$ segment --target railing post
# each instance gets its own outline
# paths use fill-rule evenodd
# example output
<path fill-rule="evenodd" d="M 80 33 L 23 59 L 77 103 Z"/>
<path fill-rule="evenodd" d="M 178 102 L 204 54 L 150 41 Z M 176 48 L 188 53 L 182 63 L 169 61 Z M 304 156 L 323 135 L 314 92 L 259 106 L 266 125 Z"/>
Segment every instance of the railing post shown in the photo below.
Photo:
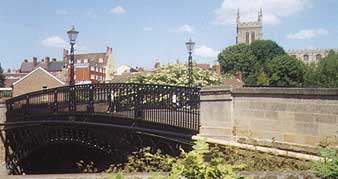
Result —
<path fill-rule="evenodd" d="M 141 90 L 140 92 L 140 86 L 137 86 L 136 97 L 134 105 L 135 105 L 134 107 L 135 111 L 134 112 L 135 118 L 142 118 L 143 120 L 144 116 L 142 107 L 143 103 L 143 94 Z"/>
<path fill-rule="evenodd" d="M 53 109 L 54 113 L 58 113 L 58 91 L 56 88 L 54 91 L 54 100 Z"/>
<path fill-rule="evenodd" d="M 75 86 L 70 86 L 69 93 L 69 112 L 72 113 L 76 112 L 76 99 L 75 90 Z"/>
<path fill-rule="evenodd" d="M 27 95 L 26 98 L 26 104 L 24 114 L 25 119 L 29 113 L 30 109 L 29 111 L 29 95 Z"/>
<path fill-rule="evenodd" d="M 89 98 L 87 110 L 89 112 L 94 112 L 94 88 L 92 84 L 90 84 L 89 89 Z"/>

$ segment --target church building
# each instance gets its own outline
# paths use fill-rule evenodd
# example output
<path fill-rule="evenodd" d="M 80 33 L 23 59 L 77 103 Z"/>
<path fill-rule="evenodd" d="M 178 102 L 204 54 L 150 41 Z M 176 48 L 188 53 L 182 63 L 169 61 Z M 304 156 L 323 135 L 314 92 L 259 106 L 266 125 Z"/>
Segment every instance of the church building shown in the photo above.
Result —
<path fill-rule="evenodd" d="M 263 39 L 263 35 L 262 30 L 263 27 L 262 22 L 263 19 L 262 8 L 258 14 L 258 20 L 253 22 L 241 22 L 239 9 L 238 8 L 237 17 L 237 31 L 236 44 L 244 43 L 249 44 L 254 41 Z"/>
<path fill-rule="evenodd" d="M 245 22 L 241 21 L 240 11 L 238 8 L 237 17 L 237 28 L 236 45 L 243 43 L 250 44 L 254 41 L 257 40 L 263 40 L 263 13 L 261 8 L 259 12 L 257 21 Z M 289 55 L 294 57 L 307 63 L 307 62 L 311 62 L 318 61 L 327 56 L 331 50 L 338 52 L 338 49 L 292 49 L 286 51 Z"/>

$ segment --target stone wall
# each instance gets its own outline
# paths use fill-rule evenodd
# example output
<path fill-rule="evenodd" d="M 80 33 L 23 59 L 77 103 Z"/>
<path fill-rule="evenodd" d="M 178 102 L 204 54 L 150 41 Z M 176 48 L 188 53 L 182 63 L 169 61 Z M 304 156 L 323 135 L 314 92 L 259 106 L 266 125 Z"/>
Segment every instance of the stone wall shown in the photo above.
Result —
<path fill-rule="evenodd" d="M 230 88 L 222 87 L 210 87 L 202 90 L 201 95 L 201 135 L 217 139 L 221 139 L 230 141 L 262 145 L 274 145 L 284 149 L 298 150 L 312 152 L 308 149 L 317 145 L 322 142 L 336 143 L 338 138 L 338 89 L 311 89 L 289 88 L 240 88 L 231 90 Z"/>

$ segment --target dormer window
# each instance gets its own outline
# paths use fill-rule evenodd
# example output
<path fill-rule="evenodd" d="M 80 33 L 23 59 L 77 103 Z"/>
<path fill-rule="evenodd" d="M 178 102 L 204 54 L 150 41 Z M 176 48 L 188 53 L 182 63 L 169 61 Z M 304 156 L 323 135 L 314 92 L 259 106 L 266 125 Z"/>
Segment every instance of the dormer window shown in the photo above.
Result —
<path fill-rule="evenodd" d="M 100 59 L 99 57 L 99 63 L 103 63 L 104 61 L 105 60 L 101 57 Z"/>
<path fill-rule="evenodd" d="M 77 59 L 77 63 L 80 64 L 81 63 L 81 59 Z"/>
<path fill-rule="evenodd" d="M 88 59 L 84 59 L 83 62 L 84 63 L 88 63 Z"/>

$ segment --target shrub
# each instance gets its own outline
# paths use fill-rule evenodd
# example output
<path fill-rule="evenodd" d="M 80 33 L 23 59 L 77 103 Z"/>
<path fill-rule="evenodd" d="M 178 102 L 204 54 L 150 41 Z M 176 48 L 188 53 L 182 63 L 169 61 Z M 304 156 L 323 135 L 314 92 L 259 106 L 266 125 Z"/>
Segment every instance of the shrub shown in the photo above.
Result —
<path fill-rule="evenodd" d="M 324 179 L 337 179 L 338 177 L 338 149 L 329 148 L 325 147 L 327 148 L 322 147 L 320 150 L 320 154 L 322 158 L 323 156 L 323 160 L 319 161 L 314 163 L 314 168 L 319 176 Z"/>

